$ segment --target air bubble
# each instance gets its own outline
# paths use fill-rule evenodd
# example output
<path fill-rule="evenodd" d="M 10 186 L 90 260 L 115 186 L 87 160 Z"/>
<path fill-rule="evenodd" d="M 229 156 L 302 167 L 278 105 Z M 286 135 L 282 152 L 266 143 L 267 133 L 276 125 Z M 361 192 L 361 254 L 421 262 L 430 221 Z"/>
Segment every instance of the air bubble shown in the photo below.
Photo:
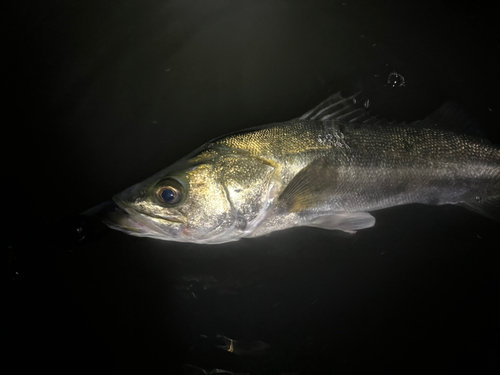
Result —
<path fill-rule="evenodd" d="M 404 87 L 405 85 L 405 77 L 400 74 L 394 71 L 389 74 L 387 82 L 388 85 L 393 88 L 400 87 Z"/>

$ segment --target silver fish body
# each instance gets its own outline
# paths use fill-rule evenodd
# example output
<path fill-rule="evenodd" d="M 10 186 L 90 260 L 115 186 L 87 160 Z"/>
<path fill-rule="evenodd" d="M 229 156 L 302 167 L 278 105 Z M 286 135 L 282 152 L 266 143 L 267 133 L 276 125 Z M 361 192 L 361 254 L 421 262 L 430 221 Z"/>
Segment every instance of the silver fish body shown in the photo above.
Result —
<path fill-rule="evenodd" d="M 254 237 L 297 226 L 309 226 L 353 232 L 373 226 L 376 220 L 368 212 L 394 206 L 414 203 L 435 204 L 459 204 L 497 220 L 500 216 L 500 149 L 481 138 L 440 129 L 440 125 L 456 122 L 466 125 L 463 114 L 455 105 L 449 103 L 424 120 L 410 125 L 395 124 L 374 118 L 364 109 L 356 105 L 357 95 L 347 98 L 335 94 L 298 119 L 250 129 L 215 139 L 161 172 L 113 197 L 118 207 L 104 220 L 108 225 L 131 234 L 168 240 L 199 243 L 222 243 L 246 237 Z"/>

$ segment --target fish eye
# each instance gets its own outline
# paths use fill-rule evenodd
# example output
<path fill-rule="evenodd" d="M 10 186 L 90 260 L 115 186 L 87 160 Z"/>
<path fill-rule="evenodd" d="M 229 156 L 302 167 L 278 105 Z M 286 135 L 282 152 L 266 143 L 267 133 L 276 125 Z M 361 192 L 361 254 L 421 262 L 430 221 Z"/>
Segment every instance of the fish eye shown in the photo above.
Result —
<path fill-rule="evenodd" d="M 181 184 L 174 180 L 163 181 L 163 182 L 157 191 L 157 196 L 160 201 L 167 204 L 172 205 L 179 203 L 182 199 L 184 194 L 183 195 L 183 190 Z"/>

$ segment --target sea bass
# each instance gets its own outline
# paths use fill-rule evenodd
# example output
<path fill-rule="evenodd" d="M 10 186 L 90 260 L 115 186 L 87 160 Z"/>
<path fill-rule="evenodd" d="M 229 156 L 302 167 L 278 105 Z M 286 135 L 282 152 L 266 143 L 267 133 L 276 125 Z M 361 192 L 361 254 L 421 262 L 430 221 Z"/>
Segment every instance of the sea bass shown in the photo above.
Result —
<path fill-rule="evenodd" d="M 456 104 L 448 103 L 423 120 L 410 124 L 398 124 L 373 117 L 359 102 L 359 93 L 348 98 L 336 93 L 302 116 L 290 121 L 252 128 L 214 139 L 167 168 L 113 197 L 115 205 L 106 215 L 104 221 L 110 227 L 132 235 L 150 237 L 166 240 L 207 244 L 224 243 L 246 237 L 255 237 L 296 226 L 310 226 L 351 233 L 375 225 L 375 218 L 368 212 L 395 206 L 414 203 L 437 205 L 454 204 L 463 206 L 496 220 L 500 220 L 500 148 L 479 137 L 443 130 L 453 124 L 464 128 L 470 123 Z"/>

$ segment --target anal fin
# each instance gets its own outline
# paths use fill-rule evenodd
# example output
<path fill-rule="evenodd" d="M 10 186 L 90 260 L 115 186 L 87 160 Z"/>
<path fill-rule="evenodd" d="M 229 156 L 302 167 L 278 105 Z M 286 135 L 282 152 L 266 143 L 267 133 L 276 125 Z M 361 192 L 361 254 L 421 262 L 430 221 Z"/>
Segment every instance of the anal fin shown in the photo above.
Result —
<path fill-rule="evenodd" d="M 494 220 L 500 221 L 500 196 L 494 196 L 484 199 L 474 199 L 470 201 L 462 202 L 456 204 L 475 212 Z"/>

